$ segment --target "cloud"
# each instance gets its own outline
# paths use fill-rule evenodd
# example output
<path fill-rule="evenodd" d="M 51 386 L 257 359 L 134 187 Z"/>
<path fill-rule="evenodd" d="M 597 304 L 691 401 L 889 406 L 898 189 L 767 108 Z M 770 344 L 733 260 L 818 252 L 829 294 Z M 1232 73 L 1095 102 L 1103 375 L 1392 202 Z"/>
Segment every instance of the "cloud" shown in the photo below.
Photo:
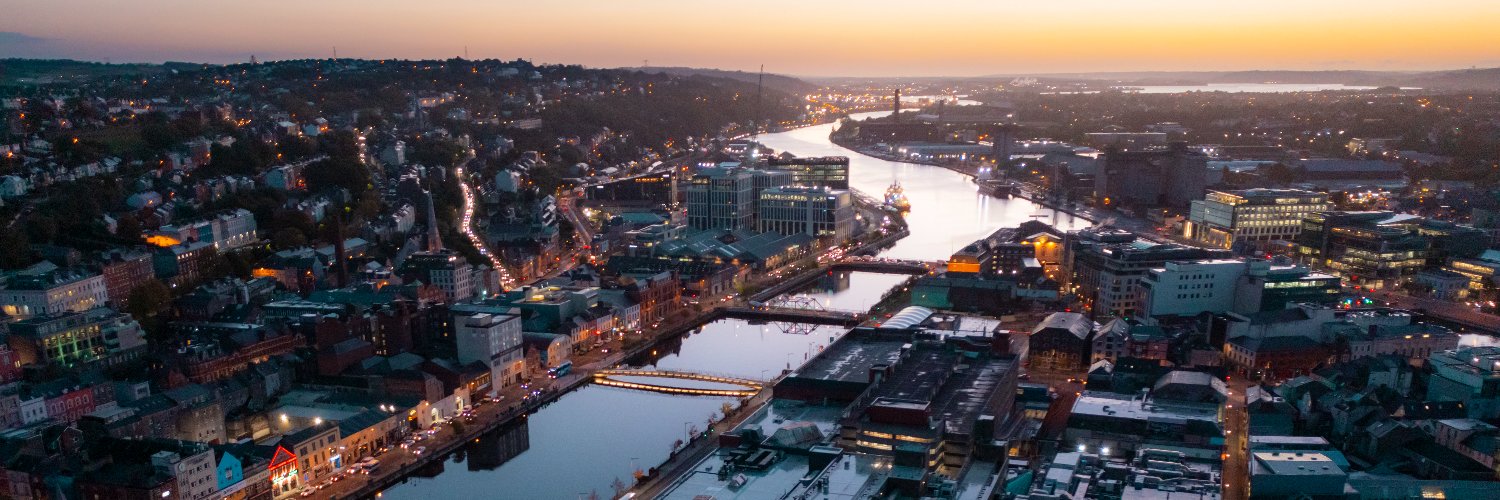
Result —
<path fill-rule="evenodd" d="M 48 41 L 46 38 L 37 37 L 17 32 L 0 31 L 0 44 L 27 44 L 40 43 Z"/>

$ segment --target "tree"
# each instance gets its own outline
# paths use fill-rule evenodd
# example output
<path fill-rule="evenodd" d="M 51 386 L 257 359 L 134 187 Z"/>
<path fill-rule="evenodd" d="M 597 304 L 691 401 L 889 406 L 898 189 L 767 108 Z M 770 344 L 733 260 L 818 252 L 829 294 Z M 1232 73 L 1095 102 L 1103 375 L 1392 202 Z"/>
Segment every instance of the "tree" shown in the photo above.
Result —
<path fill-rule="evenodd" d="M 287 227 L 276 231 L 272 238 L 272 247 L 281 250 L 299 248 L 305 246 L 307 243 L 306 235 L 300 230 L 292 227 Z"/>
<path fill-rule="evenodd" d="M 129 294 L 129 302 L 127 310 L 137 321 L 143 321 L 155 316 L 169 304 L 172 300 L 170 289 L 159 280 L 152 278 L 136 286 Z"/>
<path fill-rule="evenodd" d="M 23 232 L 13 230 L 0 232 L 0 268 L 7 269 L 18 269 L 30 265 L 34 260 L 29 240 Z"/>
<path fill-rule="evenodd" d="M 315 192 L 330 189 L 343 188 L 356 195 L 365 191 L 369 188 L 370 180 L 369 172 L 363 164 L 359 163 L 357 159 L 331 157 L 308 165 L 304 172 L 305 177 L 309 190 Z"/>

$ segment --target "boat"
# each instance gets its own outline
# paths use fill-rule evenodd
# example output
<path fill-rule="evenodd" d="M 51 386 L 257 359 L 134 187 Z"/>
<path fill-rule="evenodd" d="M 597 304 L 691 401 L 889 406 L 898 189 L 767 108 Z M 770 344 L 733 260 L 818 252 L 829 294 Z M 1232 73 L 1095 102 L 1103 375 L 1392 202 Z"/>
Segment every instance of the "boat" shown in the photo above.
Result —
<path fill-rule="evenodd" d="M 978 181 L 978 191 L 983 194 L 998 198 L 1011 198 L 1015 193 L 1014 187 L 1010 184 L 1006 182 L 994 180 L 987 180 L 983 181 Z"/>
<path fill-rule="evenodd" d="M 910 210 L 911 206 L 898 179 L 888 188 L 885 194 L 885 209 L 901 212 L 906 212 Z"/>

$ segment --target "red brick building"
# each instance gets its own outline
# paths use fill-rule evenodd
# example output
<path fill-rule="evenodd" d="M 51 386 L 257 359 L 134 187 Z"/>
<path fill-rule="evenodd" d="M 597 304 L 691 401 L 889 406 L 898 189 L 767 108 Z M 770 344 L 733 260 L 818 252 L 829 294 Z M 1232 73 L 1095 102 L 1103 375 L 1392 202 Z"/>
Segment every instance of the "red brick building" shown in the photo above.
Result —
<path fill-rule="evenodd" d="M 106 290 L 111 302 L 117 310 L 123 310 L 127 307 L 130 293 L 138 286 L 155 277 L 152 254 L 142 251 L 117 250 L 108 253 L 102 258 L 101 273 L 105 279 Z"/>

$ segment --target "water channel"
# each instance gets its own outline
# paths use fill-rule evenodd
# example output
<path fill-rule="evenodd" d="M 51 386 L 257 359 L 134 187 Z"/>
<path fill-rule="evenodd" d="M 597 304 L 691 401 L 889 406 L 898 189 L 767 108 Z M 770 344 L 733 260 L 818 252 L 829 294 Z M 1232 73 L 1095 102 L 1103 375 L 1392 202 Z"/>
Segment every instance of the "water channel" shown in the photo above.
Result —
<path fill-rule="evenodd" d="M 597 492 L 601 498 L 610 498 L 616 478 L 629 485 L 634 469 L 648 469 L 666 460 L 672 445 L 692 428 L 704 429 L 706 419 L 730 398 L 670 395 L 591 385 L 568 394 L 531 415 L 524 424 L 499 429 L 450 457 L 423 477 L 413 477 L 383 492 L 381 499 L 409 499 L 454 498 L 479 494 L 486 498 L 577 499 Z M 881 255 L 890 257 L 932 260 L 947 258 L 955 250 L 999 228 L 1038 218 L 1065 230 L 1084 226 L 1088 222 L 1049 210 L 1022 199 L 997 199 L 982 195 L 964 176 L 939 167 L 891 162 L 863 156 L 827 141 L 832 124 L 761 136 L 761 142 L 774 149 L 804 156 L 844 155 L 851 158 L 851 186 L 876 197 L 899 178 L 914 208 L 908 218 L 912 234 Z M 722 319 L 658 346 L 655 352 L 627 364 L 765 380 L 800 364 L 836 339 L 844 329 L 824 326 L 788 330 L 787 325 L 751 323 L 735 319 Z M 864 272 L 833 273 L 798 292 L 830 309 L 867 310 L 890 288 L 908 277 Z"/>

